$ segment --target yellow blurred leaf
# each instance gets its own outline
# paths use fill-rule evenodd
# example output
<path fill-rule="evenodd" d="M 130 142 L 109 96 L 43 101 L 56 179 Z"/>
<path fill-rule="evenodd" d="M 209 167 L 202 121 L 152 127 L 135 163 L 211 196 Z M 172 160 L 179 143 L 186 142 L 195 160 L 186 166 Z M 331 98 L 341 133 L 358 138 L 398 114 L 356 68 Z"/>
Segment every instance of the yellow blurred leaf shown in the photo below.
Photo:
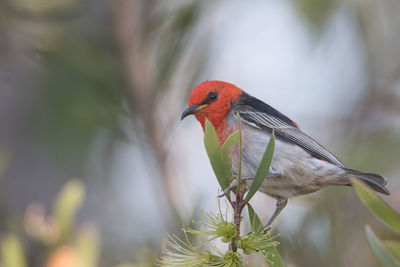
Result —
<path fill-rule="evenodd" d="M 65 237 L 70 231 L 72 225 L 73 225 L 76 213 L 78 209 L 82 204 L 85 194 L 85 187 L 83 183 L 79 180 L 73 179 L 68 182 L 62 189 L 57 198 L 54 208 L 54 213 L 55 219 L 60 231 L 60 235 L 61 239 Z"/>
<path fill-rule="evenodd" d="M 76 246 L 78 251 L 79 257 L 79 267 L 93 267 L 97 266 L 98 259 L 99 253 L 99 240 L 98 233 L 96 228 L 92 226 L 88 226 L 81 230 L 77 238 Z"/>
<path fill-rule="evenodd" d="M 25 267 L 27 266 L 26 262 L 22 245 L 18 238 L 13 234 L 7 234 L 2 241 L 1 248 L 2 258 L 4 265 L 4 267 Z"/>

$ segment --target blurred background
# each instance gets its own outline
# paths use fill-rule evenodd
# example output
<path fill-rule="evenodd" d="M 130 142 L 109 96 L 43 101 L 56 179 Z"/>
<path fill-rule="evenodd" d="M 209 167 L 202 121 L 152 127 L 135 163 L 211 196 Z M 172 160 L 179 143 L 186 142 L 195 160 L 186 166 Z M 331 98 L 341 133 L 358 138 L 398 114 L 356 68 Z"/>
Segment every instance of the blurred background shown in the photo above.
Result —
<path fill-rule="evenodd" d="M 393 195 L 384 198 L 395 210 L 400 210 L 400 0 L 273 0 L 245 1 L 112 0 L 2 0 L 0 4 L 0 234 L 3 255 L 13 253 L 26 260 L 27 266 L 71 266 L 83 248 L 91 255 L 83 266 L 116 266 L 129 263 L 149 267 L 161 251 L 167 233 L 178 233 L 182 225 L 188 225 L 200 210 L 216 210 L 218 187 L 203 146 L 203 133 L 199 124 L 193 117 L 180 122 L 180 115 L 187 105 L 188 96 L 193 87 L 203 81 L 216 79 L 231 82 L 273 106 L 299 123 L 301 128 L 337 155 L 347 167 L 380 173 L 388 177 L 388 187 Z M 380 266 L 367 243 L 363 226 L 370 224 L 380 236 L 390 237 L 383 227 L 362 205 L 351 188 L 331 188 L 291 200 L 277 222 L 279 250 L 287 266 Z M 271 198 L 258 194 L 252 201 L 257 212 L 266 220 L 276 206 Z"/>

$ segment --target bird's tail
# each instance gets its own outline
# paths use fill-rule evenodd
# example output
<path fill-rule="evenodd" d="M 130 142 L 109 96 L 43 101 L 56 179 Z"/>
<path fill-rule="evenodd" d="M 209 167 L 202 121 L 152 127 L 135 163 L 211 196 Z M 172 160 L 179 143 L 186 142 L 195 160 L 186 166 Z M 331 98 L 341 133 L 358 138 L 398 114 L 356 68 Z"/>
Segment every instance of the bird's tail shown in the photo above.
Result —
<path fill-rule="evenodd" d="M 357 178 L 361 180 L 369 186 L 369 187 L 377 192 L 387 195 L 391 195 L 390 194 L 389 190 L 384 186 L 388 183 L 387 182 L 386 178 L 378 174 L 361 172 L 356 170 L 346 168 L 344 169 L 349 176 L 349 178 L 353 178 L 351 177 Z"/>

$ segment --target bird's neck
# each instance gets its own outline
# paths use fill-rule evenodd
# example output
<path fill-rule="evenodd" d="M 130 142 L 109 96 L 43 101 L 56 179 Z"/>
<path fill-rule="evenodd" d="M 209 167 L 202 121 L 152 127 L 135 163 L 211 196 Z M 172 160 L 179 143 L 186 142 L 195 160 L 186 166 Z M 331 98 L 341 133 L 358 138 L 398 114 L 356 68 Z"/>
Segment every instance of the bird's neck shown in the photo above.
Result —
<path fill-rule="evenodd" d="M 220 145 L 222 146 L 222 145 L 229 136 L 230 135 L 237 129 L 229 124 L 228 119 L 224 117 L 220 118 L 217 118 L 217 120 L 214 116 L 211 120 L 207 118 L 215 128 L 219 141 Z M 204 132 L 205 130 L 205 122 L 206 118 L 203 119 L 205 120 L 202 120 L 198 119 L 202 126 Z"/>
<path fill-rule="evenodd" d="M 216 129 L 221 126 L 220 125 L 224 123 L 225 117 L 227 113 L 227 109 L 217 109 L 219 110 L 215 110 L 201 111 L 197 113 L 196 114 L 196 118 L 201 124 L 204 132 L 205 128 L 205 123 L 206 119 L 211 122 L 215 129 Z"/>

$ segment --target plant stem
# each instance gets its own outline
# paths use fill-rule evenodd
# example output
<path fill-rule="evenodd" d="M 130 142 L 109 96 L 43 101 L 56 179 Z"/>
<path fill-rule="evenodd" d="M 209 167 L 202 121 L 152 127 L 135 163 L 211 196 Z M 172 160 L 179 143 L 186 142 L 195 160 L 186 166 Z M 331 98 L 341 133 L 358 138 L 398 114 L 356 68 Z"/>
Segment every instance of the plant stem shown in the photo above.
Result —
<path fill-rule="evenodd" d="M 246 191 L 247 190 L 245 181 L 243 181 L 238 185 L 239 189 L 236 193 L 236 199 L 234 202 L 230 202 L 232 206 L 234 213 L 234 223 L 236 227 L 236 236 L 231 241 L 231 247 L 232 251 L 236 252 L 237 250 L 237 241 L 239 240 L 240 236 L 240 227 L 242 219 L 241 214 L 242 211 L 246 203 L 243 198 Z"/>
<path fill-rule="evenodd" d="M 231 200 L 230 203 L 232 205 L 234 213 L 234 223 L 236 227 L 236 234 L 235 238 L 232 239 L 231 243 L 231 247 L 232 251 L 236 252 L 237 250 L 237 241 L 239 240 L 240 236 L 240 226 L 242 218 L 241 215 L 242 210 L 246 203 L 243 199 L 244 193 L 245 193 L 247 189 L 244 181 L 244 183 L 243 183 L 241 178 L 242 156 L 242 141 L 241 122 L 239 113 L 236 113 L 238 121 L 239 137 L 239 158 L 238 175 L 237 180 L 236 197 L 236 201 L 232 202 Z"/>
<path fill-rule="evenodd" d="M 238 123 L 239 137 L 239 162 L 238 169 L 237 186 L 237 192 L 241 191 L 240 190 L 241 182 L 241 176 L 242 158 L 242 137 L 241 126 L 241 122 L 239 113 L 235 113 L 237 114 Z"/>

